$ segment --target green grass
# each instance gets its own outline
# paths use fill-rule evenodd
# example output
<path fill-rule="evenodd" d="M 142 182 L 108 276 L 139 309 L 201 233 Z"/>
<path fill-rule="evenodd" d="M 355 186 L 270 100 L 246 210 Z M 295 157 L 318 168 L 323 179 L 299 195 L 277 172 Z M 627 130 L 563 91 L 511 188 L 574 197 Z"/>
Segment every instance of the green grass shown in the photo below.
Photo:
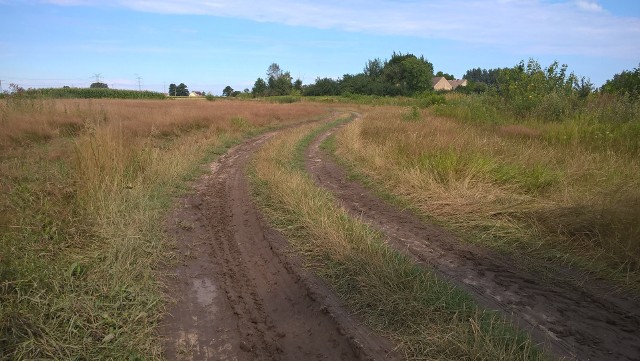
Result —
<path fill-rule="evenodd" d="M 394 97 L 370 95 L 348 94 L 340 96 L 306 96 L 302 98 L 306 101 L 335 104 L 335 103 L 350 104 L 368 105 L 375 106 L 396 106 L 411 107 L 426 108 L 438 104 L 442 104 L 446 103 L 446 98 L 441 94 L 430 92 L 426 92 L 412 97 Z"/>
<path fill-rule="evenodd" d="M 151 91 L 142 91 L 115 89 L 98 88 L 40 88 L 36 89 L 29 89 L 16 96 L 43 98 L 70 99 L 90 99 L 101 98 L 124 99 L 166 99 L 166 97 L 163 93 Z"/>
<path fill-rule="evenodd" d="M 590 144 L 588 140 L 563 143 L 550 141 L 547 136 L 557 129 L 573 128 L 576 123 L 533 123 L 496 125 L 476 124 L 436 117 L 425 111 L 420 122 L 405 122 L 405 110 L 395 108 L 368 111 L 364 119 L 348 125 L 336 135 L 332 148 L 338 160 L 349 169 L 351 175 L 388 199 L 448 228 L 465 240 L 513 254 L 526 260 L 526 266 L 551 270 L 572 265 L 582 277 L 590 274 L 633 289 L 639 289 L 640 228 L 634 220 L 640 218 L 637 187 L 640 166 L 630 143 L 625 143 L 623 131 L 630 123 L 620 123 L 610 137 L 621 141 L 616 145 Z"/>
<path fill-rule="evenodd" d="M 163 282 L 168 265 L 176 261 L 170 243 L 163 231 L 166 213 L 175 197 L 188 188 L 188 182 L 204 172 L 202 165 L 214 159 L 246 136 L 278 126 L 284 126 L 326 112 L 320 107 L 301 105 L 278 106 L 256 103 L 197 102 L 193 103 L 119 100 L 102 102 L 59 100 L 13 102 L 0 102 L 0 134 L 23 140 L 25 133 L 45 134 L 36 141 L 22 141 L 0 138 L 0 270 L 0 359 L 103 359 L 156 360 L 162 358 L 162 341 L 157 333 L 157 326 L 164 314 Z M 60 132 L 61 124 L 78 124 L 77 130 L 70 133 Z M 233 122 L 234 117 L 242 117 L 243 122 Z"/>
<path fill-rule="evenodd" d="M 329 193 L 315 186 L 303 167 L 302 156 L 309 143 L 330 124 L 313 128 L 307 127 L 278 137 L 258 152 L 252 173 L 252 184 L 259 203 L 274 226 L 284 232 L 295 249 L 302 254 L 309 267 L 327 281 L 354 313 L 361 316 L 371 327 L 389 336 L 408 359 L 452 360 L 468 359 L 479 360 L 528 360 L 545 359 L 544 355 L 522 334 L 517 332 L 495 313 L 482 311 L 470 297 L 425 269 L 416 266 L 408 258 L 386 246 L 381 234 L 346 214 Z"/>

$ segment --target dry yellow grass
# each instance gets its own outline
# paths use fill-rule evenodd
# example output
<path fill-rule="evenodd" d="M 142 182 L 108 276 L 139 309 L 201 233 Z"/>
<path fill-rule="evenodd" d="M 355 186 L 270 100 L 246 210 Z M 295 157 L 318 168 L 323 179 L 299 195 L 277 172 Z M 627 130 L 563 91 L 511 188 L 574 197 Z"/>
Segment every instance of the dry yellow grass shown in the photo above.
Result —
<path fill-rule="evenodd" d="M 387 245 L 380 234 L 359 220 L 350 216 L 326 190 L 319 188 L 304 170 L 300 160 L 313 135 L 320 127 L 311 125 L 290 130 L 274 138 L 257 153 L 255 161 L 253 184 L 263 209 L 273 224 L 286 234 L 294 249 L 301 253 L 312 269 L 326 280 L 353 311 L 361 316 L 369 325 L 390 336 L 407 360 L 543 360 L 547 359 L 526 336 L 518 333 L 506 321 L 496 314 L 480 309 L 471 298 L 451 284 L 437 277 L 427 269 L 419 267 Z"/>
<path fill-rule="evenodd" d="M 337 137 L 337 155 L 353 166 L 356 171 L 364 174 L 423 214 L 447 224 L 467 239 L 501 249 L 546 258 L 557 258 L 608 274 L 635 287 L 640 287 L 640 224 L 640 161 L 634 157 L 619 153 L 590 150 L 580 144 L 559 144 L 547 141 L 543 134 L 555 125 L 533 127 L 518 125 L 497 127 L 469 125 L 433 116 L 427 111 L 422 112 L 421 121 L 407 122 L 402 119 L 407 110 L 399 108 L 378 108 L 346 127 Z"/>
<path fill-rule="evenodd" d="M 322 105 L 300 103 L 284 105 L 255 102 L 204 102 L 109 100 L 40 100 L 10 99 L 0 102 L 0 301 L 0 346 L 3 356 L 18 359 L 50 358 L 57 359 L 161 359 L 160 343 L 155 334 L 155 328 L 163 310 L 158 271 L 161 264 L 170 261 L 171 253 L 162 233 L 163 217 L 171 199 L 207 158 L 224 151 L 224 147 L 259 128 L 284 125 L 315 117 L 326 112 Z"/>

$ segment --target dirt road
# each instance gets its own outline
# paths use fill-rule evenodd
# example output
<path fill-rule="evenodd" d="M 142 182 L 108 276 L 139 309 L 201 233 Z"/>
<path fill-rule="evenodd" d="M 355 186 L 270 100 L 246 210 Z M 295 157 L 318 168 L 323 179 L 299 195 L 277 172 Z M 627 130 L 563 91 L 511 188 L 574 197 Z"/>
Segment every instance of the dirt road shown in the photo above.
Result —
<path fill-rule="evenodd" d="M 426 223 L 410 213 L 387 204 L 356 182 L 348 180 L 344 170 L 335 164 L 330 157 L 319 149 L 319 144 L 332 133 L 334 129 L 323 134 L 314 141 L 306 154 L 306 168 L 319 185 L 330 190 L 350 213 L 384 232 L 390 245 L 410 256 L 417 262 L 433 267 L 443 276 L 467 290 L 484 306 L 502 311 L 507 315 L 513 315 L 514 321 L 523 329 L 531 333 L 536 341 L 542 343 L 555 355 L 569 359 L 588 360 L 640 360 L 640 301 L 610 290 L 593 287 L 578 287 L 562 280 L 545 277 L 517 267 L 519 261 L 459 241 L 449 233 L 439 227 Z"/>
<path fill-rule="evenodd" d="M 180 200 L 179 205 L 167 220 L 168 235 L 177 241 L 179 258 L 184 260 L 175 271 L 176 277 L 168 282 L 167 290 L 177 301 L 168 308 L 170 314 L 162 324 L 161 331 L 165 339 L 166 358 L 176 360 L 379 360 L 398 358 L 391 352 L 392 346 L 387 340 L 373 334 L 345 312 L 338 301 L 319 280 L 304 271 L 298 260 L 287 251 L 286 240 L 265 224 L 251 201 L 245 169 L 252 155 L 274 132 L 257 137 L 232 149 L 211 166 L 211 173 L 198 181 L 194 192 Z"/>

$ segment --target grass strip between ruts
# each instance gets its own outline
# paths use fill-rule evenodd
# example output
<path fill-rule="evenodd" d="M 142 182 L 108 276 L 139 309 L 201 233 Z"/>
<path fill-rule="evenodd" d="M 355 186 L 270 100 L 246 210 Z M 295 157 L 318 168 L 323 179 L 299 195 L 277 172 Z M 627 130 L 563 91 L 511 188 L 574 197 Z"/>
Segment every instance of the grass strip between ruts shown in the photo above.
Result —
<path fill-rule="evenodd" d="M 386 245 L 382 235 L 360 221 L 349 216 L 337 203 L 330 193 L 317 187 L 304 170 L 304 151 L 318 134 L 346 119 L 339 120 L 320 126 L 308 126 L 297 128 L 279 135 L 258 152 L 252 168 L 252 185 L 258 202 L 272 224 L 286 235 L 295 250 L 301 254 L 310 268 L 325 280 L 344 301 L 351 311 L 359 315 L 368 325 L 391 338 L 407 359 L 452 360 L 539 360 L 547 358 L 526 335 L 522 334 L 496 313 L 480 309 L 468 295 L 426 269 L 413 264 L 408 258 Z"/>

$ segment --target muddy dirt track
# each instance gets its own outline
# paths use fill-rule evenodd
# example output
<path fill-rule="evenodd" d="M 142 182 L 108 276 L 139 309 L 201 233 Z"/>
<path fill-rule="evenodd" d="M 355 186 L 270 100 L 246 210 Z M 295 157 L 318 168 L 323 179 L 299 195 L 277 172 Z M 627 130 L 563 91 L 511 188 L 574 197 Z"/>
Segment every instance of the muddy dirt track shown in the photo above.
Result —
<path fill-rule="evenodd" d="M 162 322 L 161 331 L 166 340 L 165 355 L 168 360 L 399 360 L 388 340 L 374 334 L 341 308 L 340 303 L 321 281 L 306 272 L 296 257 L 287 250 L 286 240 L 277 232 L 267 226 L 251 201 L 245 169 L 255 151 L 275 133 L 269 133 L 250 140 L 232 149 L 211 166 L 211 172 L 196 183 L 194 192 L 182 198 L 167 222 L 168 235 L 176 240 L 181 261 L 167 287 L 175 302 L 168 307 L 170 315 Z M 336 129 L 317 138 L 306 153 L 306 167 L 318 184 L 334 193 L 346 210 L 384 232 L 390 244 L 410 256 L 418 263 L 434 268 L 442 275 L 467 290 L 484 306 L 502 311 L 559 357 L 582 360 L 640 360 L 640 302 L 617 293 L 591 287 L 578 287 L 568 282 L 546 278 L 517 268 L 517 261 L 459 241 L 442 229 L 383 202 L 359 184 L 348 180 L 344 171 L 319 149 L 319 144 Z"/>
<path fill-rule="evenodd" d="M 323 134 L 314 141 L 306 154 L 306 168 L 312 175 L 317 184 L 331 191 L 351 214 L 362 219 L 385 234 L 390 244 L 411 257 L 417 262 L 436 269 L 440 275 L 454 282 L 471 293 L 484 307 L 503 311 L 507 316 L 511 315 L 520 328 L 531 333 L 536 341 L 542 344 L 555 355 L 561 358 L 583 360 L 640 360 L 640 300 L 610 291 L 593 287 L 578 287 L 568 282 L 539 275 L 519 269 L 517 260 L 460 242 L 441 228 L 427 223 L 408 212 L 388 205 L 358 183 L 348 180 L 345 171 L 335 164 L 330 157 L 319 149 L 320 143 L 336 130 L 334 129 Z"/>
<path fill-rule="evenodd" d="M 247 164 L 257 149 L 275 133 L 270 133 L 252 139 L 232 149 L 211 166 L 211 173 L 197 182 L 193 193 L 179 200 L 179 204 L 167 220 L 168 235 L 177 241 L 179 257 L 182 261 L 175 271 L 176 277 L 168 282 L 167 289 L 176 302 L 169 306 L 169 315 L 160 327 L 165 340 L 165 358 L 175 360 L 376 360 L 397 359 L 390 343 L 362 326 L 342 309 L 339 302 L 318 279 L 304 271 L 296 257 L 287 252 L 286 239 L 265 224 L 252 202 L 245 173 Z"/>

